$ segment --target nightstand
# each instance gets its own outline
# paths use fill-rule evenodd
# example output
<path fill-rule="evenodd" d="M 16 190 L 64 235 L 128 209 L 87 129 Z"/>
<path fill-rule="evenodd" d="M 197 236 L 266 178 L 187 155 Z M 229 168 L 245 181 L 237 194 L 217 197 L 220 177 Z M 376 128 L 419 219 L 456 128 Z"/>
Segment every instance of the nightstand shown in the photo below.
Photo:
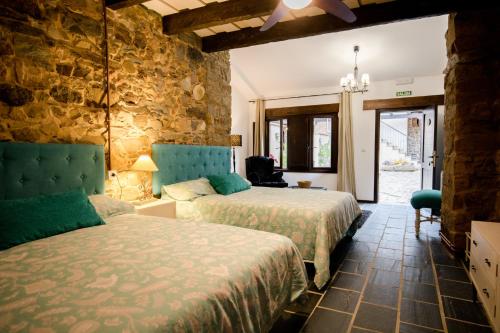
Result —
<path fill-rule="evenodd" d="M 161 217 L 168 218 L 176 218 L 176 201 L 156 200 L 148 200 L 150 201 L 139 202 L 134 202 L 137 214 L 142 215 Z"/>

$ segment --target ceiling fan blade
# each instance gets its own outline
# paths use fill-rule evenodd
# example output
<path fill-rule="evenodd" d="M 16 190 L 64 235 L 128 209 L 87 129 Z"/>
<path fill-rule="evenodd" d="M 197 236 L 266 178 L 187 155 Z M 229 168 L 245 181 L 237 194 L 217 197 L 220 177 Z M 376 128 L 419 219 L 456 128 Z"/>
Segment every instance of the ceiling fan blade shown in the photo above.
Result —
<path fill-rule="evenodd" d="M 339 0 L 314 0 L 314 4 L 318 7 L 324 10 L 328 13 L 338 17 L 347 22 L 350 23 L 354 22 L 357 19 L 355 15 L 348 6 Z"/>
<path fill-rule="evenodd" d="M 286 16 L 289 10 L 283 3 L 281 0 L 278 5 L 275 9 L 272 14 L 261 28 L 260 31 L 262 32 L 266 31 L 279 22 L 282 18 Z"/>

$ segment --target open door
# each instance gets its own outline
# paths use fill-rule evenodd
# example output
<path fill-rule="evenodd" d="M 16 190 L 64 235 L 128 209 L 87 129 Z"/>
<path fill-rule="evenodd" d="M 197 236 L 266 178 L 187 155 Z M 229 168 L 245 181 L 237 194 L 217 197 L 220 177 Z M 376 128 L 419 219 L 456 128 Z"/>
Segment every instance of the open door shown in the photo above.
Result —
<path fill-rule="evenodd" d="M 435 184 L 435 175 L 438 155 L 436 149 L 436 131 L 437 127 L 436 116 L 436 110 L 432 108 L 423 111 L 423 121 L 422 154 L 422 189 L 434 189 Z"/>

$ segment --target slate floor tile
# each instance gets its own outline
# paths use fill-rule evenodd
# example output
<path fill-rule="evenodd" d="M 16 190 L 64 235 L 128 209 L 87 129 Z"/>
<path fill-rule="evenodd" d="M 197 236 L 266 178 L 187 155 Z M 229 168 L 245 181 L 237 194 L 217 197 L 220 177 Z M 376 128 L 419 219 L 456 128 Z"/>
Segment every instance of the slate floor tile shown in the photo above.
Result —
<path fill-rule="evenodd" d="M 316 295 L 311 298 L 297 301 L 288 308 L 296 313 L 284 313 L 273 328 L 272 333 L 288 332 L 296 333 L 305 325 L 303 332 L 334 332 L 345 333 L 353 322 L 351 333 L 394 332 L 399 318 L 399 333 L 444 333 L 442 325 L 446 318 L 448 333 L 492 333 L 481 305 L 470 301 L 472 297 L 472 287 L 460 260 L 454 257 L 442 243 L 439 234 L 440 224 L 423 224 L 418 238 L 416 238 L 414 226 L 415 212 L 410 207 L 385 204 L 371 205 L 373 212 L 350 242 L 343 243 L 341 255 L 332 258 L 332 272 L 336 272 L 330 288 L 326 287 L 321 291 L 324 295 L 318 307 L 314 307 L 322 295 Z M 439 285 L 446 317 L 442 316 L 439 310 L 437 290 Z M 314 265 L 307 264 L 309 278 L 314 278 Z M 434 280 L 433 263 L 438 274 L 438 281 Z M 309 289 L 317 290 L 311 280 Z M 314 309 L 306 323 L 306 315 Z M 362 290 L 365 281 L 367 287 Z M 403 281 L 400 280 L 402 270 Z"/>
<path fill-rule="evenodd" d="M 448 332 L 453 333 L 493 333 L 493 331 L 490 327 L 486 326 L 481 326 L 469 323 L 458 321 L 452 319 L 448 319 L 446 320 L 448 331 Z"/>
<path fill-rule="evenodd" d="M 434 284 L 434 277 L 432 269 L 432 267 L 430 266 L 423 268 L 409 267 L 405 266 L 403 269 L 403 278 L 405 279 L 403 280 L 429 284 Z"/>
<path fill-rule="evenodd" d="M 427 328 L 426 328 L 420 326 L 416 326 L 411 324 L 405 323 L 401 322 L 403 323 L 400 323 L 400 328 L 399 333 L 442 333 L 443 331 Z"/>
<path fill-rule="evenodd" d="M 338 272 L 334 280 L 333 281 L 332 286 L 335 287 L 357 291 L 361 291 L 364 281 L 365 277 L 357 275 L 342 272 Z"/>
<path fill-rule="evenodd" d="M 270 332 L 271 333 L 298 333 L 301 329 L 307 319 L 307 316 L 298 315 L 284 312 L 276 322 Z"/>
<path fill-rule="evenodd" d="M 480 303 L 467 301 L 454 298 L 446 297 L 442 297 L 445 314 L 447 318 L 463 320 L 469 322 L 478 324 L 489 325 L 486 316 L 482 307 Z"/>
<path fill-rule="evenodd" d="M 352 316 L 347 314 L 331 310 L 321 309 L 323 308 L 317 308 L 310 318 L 303 331 L 305 333 L 330 333 L 334 332 L 343 333 L 347 333 L 350 323 Z"/>
<path fill-rule="evenodd" d="M 377 257 L 373 262 L 373 268 L 383 270 L 389 271 L 400 272 L 401 270 L 401 260 L 396 260 L 387 258 Z"/>
<path fill-rule="evenodd" d="M 383 248 L 401 250 L 403 250 L 403 242 L 401 242 L 390 240 L 386 240 L 382 239 L 380 243 L 380 247 Z"/>
<path fill-rule="evenodd" d="M 364 275 L 367 273 L 368 267 L 368 263 L 366 262 L 358 261 L 347 259 L 345 259 L 342 263 L 339 269 L 339 271 L 357 274 Z"/>
<path fill-rule="evenodd" d="M 469 282 L 470 281 L 468 277 L 468 276 L 463 268 L 453 267 L 448 266 L 436 265 L 437 277 L 440 279 L 446 279 L 465 282 Z"/>
<path fill-rule="evenodd" d="M 377 252 L 377 257 L 381 257 L 386 258 L 400 260 L 402 259 L 402 251 L 393 249 L 379 248 Z"/>
<path fill-rule="evenodd" d="M 467 283 L 448 280 L 440 279 L 438 281 L 441 295 L 464 299 L 471 301 L 473 300 L 473 287 L 471 283 Z"/>
<path fill-rule="evenodd" d="M 385 307 L 378 306 L 365 303 L 361 303 L 356 316 L 354 323 L 354 325 L 358 327 L 370 329 L 381 332 L 386 333 L 390 333 L 394 332 L 396 324 L 397 315 L 397 311 L 392 309 Z"/>
<path fill-rule="evenodd" d="M 405 242 L 404 253 L 405 255 L 409 255 L 421 257 L 429 257 L 430 260 L 430 256 L 427 248 L 418 246 L 417 247 L 413 246 L 407 246 Z"/>
<path fill-rule="evenodd" d="M 403 262 L 403 266 L 408 266 L 420 268 L 428 267 L 432 263 L 430 259 L 430 257 L 426 256 L 420 257 L 422 256 L 404 255 Z"/>
<path fill-rule="evenodd" d="M 388 306 L 393 308 L 397 308 L 397 304 L 399 295 L 399 286 L 385 286 L 370 284 L 369 283 L 364 291 L 362 300 L 365 302 L 379 305 L 383 305 Z"/>
<path fill-rule="evenodd" d="M 372 269 L 369 276 L 369 281 L 368 283 L 377 285 L 386 286 L 392 286 L 399 287 L 400 283 L 400 273 L 391 271 L 387 271 L 376 269 Z"/>
<path fill-rule="evenodd" d="M 442 330 L 442 324 L 441 317 L 438 305 L 420 302 L 406 299 L 402 299 L 400 311 L 401 311 L 400 316 L 401 321 L 427 327 Z"/>
<path fill-rule="evenodd" d="M 320 306 L 328 308 L 345 312 L 353 313 L 354 311 L 360 296 L 360 292 L 350 291 L 334 288 L 330 288 L 325 294 L 320 304 Z"/>
<path fill-rule="evenodd" d="M 409 299 L 427 302 L 437 304 L 438 300 L 435 286 L 431 285 L 412 282 L 408 281 L 404 281 L 403 292 L 403 297 Z"/>

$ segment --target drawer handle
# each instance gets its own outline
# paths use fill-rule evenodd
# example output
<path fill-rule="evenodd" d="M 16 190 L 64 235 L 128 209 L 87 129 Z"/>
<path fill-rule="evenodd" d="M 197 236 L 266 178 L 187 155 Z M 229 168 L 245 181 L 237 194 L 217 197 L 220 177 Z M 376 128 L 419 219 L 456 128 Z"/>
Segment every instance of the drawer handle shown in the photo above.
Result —
<path fill-rule="evenodd" d="M 477 246 L 478 245 L 477 241 L 473 240 L 472 243 L 473 241 L 473 245 Z"/>
<path fill-rule="evenodd" d="M 485 258 L 485 263 L 489 266 L 487 267 L 491 267 L 491 261 L 490 263 L 489 259 Z"/>
<path fill-rule="evenodd" d="M 482 291 L 486 296 L 488 299 L 490 297 L 489 294 L 488 290 L 485 288 L 483 289 L 482 290 Z"/>
<path fill-rule="evenodd" d="M 476 267 L 473 265 L 471 265 L 471 271 L 472 269 L 475 273 L 476 271 Z"/>

